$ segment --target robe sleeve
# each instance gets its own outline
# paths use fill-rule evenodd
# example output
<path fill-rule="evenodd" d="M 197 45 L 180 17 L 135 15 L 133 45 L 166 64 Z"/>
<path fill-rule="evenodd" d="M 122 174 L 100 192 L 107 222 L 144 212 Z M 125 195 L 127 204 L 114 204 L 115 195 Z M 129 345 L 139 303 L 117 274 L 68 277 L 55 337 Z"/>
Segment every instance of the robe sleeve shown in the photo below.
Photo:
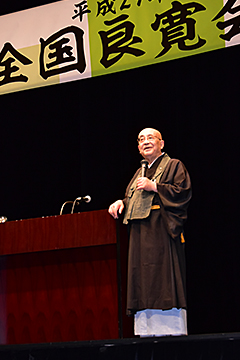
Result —
<path fill-rule="evenodd" d="M 164 218 L 167 229 L 169 233 L 172 238 L 176 238 L 180 235 L 183 230 L 183 225 L 187 218 L 187 210 L 192 194 L 190 177 L 185 167 L 181 161 L 175 159 L 171 159 L 160 181 L 157 185 L 158 194 L 160 199 L 161 207 L 161 213 Z"/>

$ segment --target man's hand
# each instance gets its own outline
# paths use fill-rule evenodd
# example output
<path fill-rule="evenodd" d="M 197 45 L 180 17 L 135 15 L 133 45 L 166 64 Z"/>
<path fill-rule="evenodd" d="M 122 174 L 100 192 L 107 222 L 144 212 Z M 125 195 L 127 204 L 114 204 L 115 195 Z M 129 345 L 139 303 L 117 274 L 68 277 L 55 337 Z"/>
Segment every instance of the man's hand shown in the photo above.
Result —
<path fill-rule="evenodd" d="M 152 191 L 157 192 L 157 186 L 156 182 L 150 180 L 146 177 L 139 177 L 137 181 L 137 190 L 141 190 L 142 189 L 146 191 Z"/>
<path fill-rule="evenodd" d="M 122 200 L 117 200 L 117 201 L 110 205 L 109 209 L 108 210 L 109 214 L 115 219 L 118 219 L 118 213 L 121 214 L 124 208 L 124 204 Z"/>

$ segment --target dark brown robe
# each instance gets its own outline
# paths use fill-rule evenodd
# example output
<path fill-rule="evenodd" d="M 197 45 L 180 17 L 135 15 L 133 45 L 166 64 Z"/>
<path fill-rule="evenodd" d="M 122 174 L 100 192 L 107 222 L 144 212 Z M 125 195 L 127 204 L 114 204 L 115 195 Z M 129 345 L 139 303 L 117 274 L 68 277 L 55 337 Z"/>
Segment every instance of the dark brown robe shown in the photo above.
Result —
<path fill-rule="evenodd" d="M 157 187 L 158 191 L 154 197 L 153 201 L 153 205 L 160 205 L 160 209 L 152 210 L 149 217 L 145 219 L 129 221 L 129 251 L 128 274 L 127 303 L 127 314 L 133 314 L 137 311 L 145 309 L 160 309 L 164 310 L 174 308 L 186 308 L 186 285 L 185 262 L 185 247 L 183 235 L 183 225 L 187 217 L 187 209 L 191 196 L 191 184 L 189 175 L 185 167 L 179 160 L 171 159 L 168 164 Z M 151 179 L 162 157 L 160 157 L 147 172 L 146 176 Z M 127 195 L 129 187 L 140 171 L 137 171 L 128 186 L 126 193 Z M 123 200 L 126 204 L 127 197 Z"/>

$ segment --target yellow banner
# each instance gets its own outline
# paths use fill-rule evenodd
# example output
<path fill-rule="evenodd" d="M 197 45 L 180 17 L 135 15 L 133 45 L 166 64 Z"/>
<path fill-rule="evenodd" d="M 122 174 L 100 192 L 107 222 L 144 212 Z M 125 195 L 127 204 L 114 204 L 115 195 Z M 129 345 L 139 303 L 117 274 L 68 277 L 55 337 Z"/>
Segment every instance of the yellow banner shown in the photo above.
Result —
<path fill-rule="evenodd" d="M 240 0 L 202 0 L 198 1 L 140 0 L 85 0 L 78 2 L 71 0 L 67 0 L 0 17 L 0 94 L 81 79 L 125 70 L 197 54 L 225 47 L 240 44 L 239 18 L 240 12 Z"/>

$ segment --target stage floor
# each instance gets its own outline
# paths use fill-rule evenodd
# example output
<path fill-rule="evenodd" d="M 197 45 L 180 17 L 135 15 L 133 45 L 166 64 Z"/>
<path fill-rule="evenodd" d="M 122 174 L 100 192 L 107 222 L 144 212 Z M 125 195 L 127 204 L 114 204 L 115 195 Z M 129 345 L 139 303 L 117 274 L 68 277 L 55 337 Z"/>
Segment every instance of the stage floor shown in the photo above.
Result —
<path fill-rule="evenodd" d="M 240 360 L 240 333 L 227 333 L 225 334 L 210 334 L 169 337 L 136 338 L 126 339 L 107 340 L 59 343 L 29 344 L 17 345 L 4 345 L 0 346 L 0 359 L 4 360 L 94 360 L 98 359 L 105 360 L 162 360 Z"/>

